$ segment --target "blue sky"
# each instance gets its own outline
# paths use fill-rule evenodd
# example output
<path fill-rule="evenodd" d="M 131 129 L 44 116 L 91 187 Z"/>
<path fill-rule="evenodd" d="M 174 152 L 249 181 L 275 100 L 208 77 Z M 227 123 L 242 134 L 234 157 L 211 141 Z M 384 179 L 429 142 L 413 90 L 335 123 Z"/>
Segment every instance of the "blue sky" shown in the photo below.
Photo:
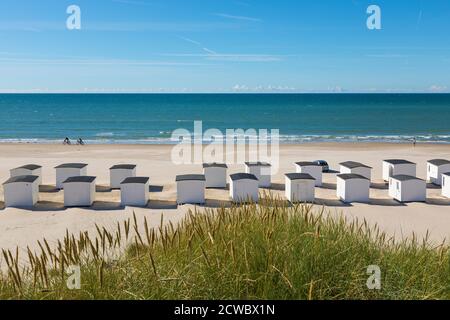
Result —
<path fill-rule="evenodd" d="M 393 92 L 449 92 L 450 87 L 450 0 L 309 0 L 89 0 L 1 0 L 0 5 L 0 92 Z M 382 11 L 382 30 L 368 30 L 366 26 L 367 7 L 372 4 L 379 5 Z M 74 4 L 81 8 L 81 30 L 66 29 L 67 7 Z"/>

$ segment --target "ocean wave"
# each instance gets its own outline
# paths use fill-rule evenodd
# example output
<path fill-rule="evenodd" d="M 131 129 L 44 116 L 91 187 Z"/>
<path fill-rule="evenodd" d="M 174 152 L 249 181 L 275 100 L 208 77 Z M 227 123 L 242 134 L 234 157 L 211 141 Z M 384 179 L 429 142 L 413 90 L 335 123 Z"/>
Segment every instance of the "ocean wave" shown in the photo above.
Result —
<path fill-rule="evenodd" d="M 443 135 L 354 135 L 279 135 L 279 142 L 282 144 L 295 144 L 308 143 L 331 142 L 374 142 L 397 143 L 410 143 L 415 138 L 418 143 L 450 144 L 450 135 L 445 134 Z M 163 136 L 139 138 L 127 138 L 119 137 L 113 134 L 111 135 L 104 133 L 98 134 L 93 137 L 84 139 L 87 144 L 175 144 L 179 142 L 172 140 L 168 132 L 164 132 Z M 0 138 L 0 143 L 18 143 L 45 144 L 62 143 L 62 139 L 43 138 Z M 242 142 L 244 139 L 234 136 L 228 136 L 223 139 L 234 139 L 237 141 Z M 206 144 L 213 142 L 209 139 L 202 142 Z M 252 136 L 249 141 L 257 139 L 257 136 Z"/>

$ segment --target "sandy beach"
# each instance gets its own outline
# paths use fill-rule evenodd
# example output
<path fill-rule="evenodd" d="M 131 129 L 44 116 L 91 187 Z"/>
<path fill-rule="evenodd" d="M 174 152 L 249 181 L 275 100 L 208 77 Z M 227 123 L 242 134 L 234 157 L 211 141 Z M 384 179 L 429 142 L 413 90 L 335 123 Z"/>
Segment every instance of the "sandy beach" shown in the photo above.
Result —
<path fill-rule="evenodd" d="M 176 206 L 176 196 L 175 175 L 186 173 L 202 173 L 202 165 L 174 165 L 171 161 L 171 145 L 100 145 L 72 146 L 37 144 L 1 144 L 0 149 L 0 181 L 6 181 L 9 176 L 9 169 L 22 165 L 34 163 L 43 166 L 43 184 L 41 188 L 39 204 L 32 210 L 4 208 L 3 199 L 3 188 L 0 188 L 0 248 L 10 249 L 36 247 L 36 241 L 45 238 L 51 243 L 62 237 L 67 229 L 72 233 L 95 230 L 95 224 L 109 228 L 133 215 L 133 210 L 141 221 L 145 215 L 153 227 L 159 224 L 163 213 L 165 221 L 177 223 L 193 205 Z M 439 187 L 429 185 L 427 192 L 427 203 L 413 203 L 401 204 L 389 198 L 387 188 L 381 178 L 382 160 L 389 158 L 404 158 L 417 163 L 417 173 L 420 178 L 426 178 L 426 161 L 435 158 L 450 159 L 450 145 L 428 144 L 418 144 L 415 148 L 410 144 L 352 143 L 323 143 L 319 144 L 285 145 L 280 146 L 280 171 L 272 178 L 273 186 L 271 192 L 283 196 L 284 173 L 295 172 L 293 162 L 322 159 L 327 160 L 333 170 L 338 170 L 338 163 L 349 160 L 358 161 L 373 167 L 372 177 L 371 200 L 370 204 L 343 204 L 336 196 L 336 173 L 324 173 L 324 186 L 316 189 L 316 206 L 325 205 L 333 215 L 343 214 L 349 218 L 365 219 L 372 224 L 376 224 L 384 231 L 398 240 L 415 234 L 421 238 L 429 232 L 432 242 L 440 243 L 450 237 L 450 200 L 441 196 Z M 55 191 L 55 173 L 54 166 L 66 162 L 83 162 L 89 164 L 88 174 L 97 176 L 97 187 L 96 202 L 92 208 L 63 208 L 63 191 Z M 150 202 L 147 208 L 121 208 L 120 203 L 120 191 L 109 191 L 109 166 L 121 163 L 132 163 L 137 165 L 137 176 L 150 176 Z M 207 190 L 206 195 L 207 200 L 206 207 L 216 207 L 228 203 L 228 190 Z M 229 165 L 229 173 L 243 172 L 243 165 Z"/>

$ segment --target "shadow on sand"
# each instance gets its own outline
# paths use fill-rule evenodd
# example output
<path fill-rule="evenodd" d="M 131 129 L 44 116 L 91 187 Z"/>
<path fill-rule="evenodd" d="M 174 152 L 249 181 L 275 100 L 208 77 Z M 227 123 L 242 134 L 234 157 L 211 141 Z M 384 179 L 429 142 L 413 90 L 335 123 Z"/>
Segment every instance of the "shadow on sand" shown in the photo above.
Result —
<path fill-rule="evenodd" d="M 147 206 L 147 208 L 151 209 L 164 210 L 171 210 L 179 208 L 176 202 L 176 201 L 156 200 L 150 200 Z"/>
<path fill-rule="evenodd" d="M 435 184 L 431 183 L 427 183 L 427 189 L 441 189 L 441 186 L 439 186 Z"/>
<path fill-rule="evenodd" d="M 149 187 L 149 192 L 158 193 L 163 192 L 164 187 L 163 186 L 159 186 L 151 185 Z"/>
<path fill-rule="evenodd" d="M 439 206 L 450 206 L 450 199 L 438 198 L 427 198 L 426 203 L 427 204 Z"/>
<path fill-rule="evenodd" d="M 405 204 L 398 201 L 394 199 L 375 199 L 371 198 L 369 201 L 370 206 L 371 205 L 380 206 L 389 206 L 393 207 L 398 206 L 406 206 Z"/>
<path fill-rule="evenodd" d="M 101 193 L 106 193 L 111 192 L 114 190 L 109 186 L 96 185 L 96 192 Z"/>
<path fill-rule="evenodd" d="M 40 185 L 39 188 L 39 192 L 46 193 L 58 193 L 60 190 L 53 185 Z"/>
<path fill-rule="evenodd" d="M 206 201 L 203 207 L 208 208 L 228 208 L 232 207 L 233 203 L 229 200 L 224 200 L 210 199 L 206 199 Z"/>
<path fill-rule="evenodd" d="M 385 190 L 389 189 L 389 185 L 386 183 L 376 183 L 372 182 L 370 186 L 372 189 Z"/>
<path fill-rule="evenodd" d="M 40 201 L 33 207 L 32 211 L 63 211 L 67 208 L 64 207 L 64 203 L 52 201 Z"/>
<path fill-rule="evenodd" d="M 350 203 L 345 203 L 338 199 L 328 199 L 316 198 L 315 200 L 315 204 L 320 205 L 322 205 L 330 207 L 352 207 L 352 204 Z"/>
<path fill-rule="evenodd" d="M 285 184 L 277 183 L 272 183 L 271 187 L 266 189 L 270 190 L 285 191 Z"/>
<path fill-rule="evenodd" d="M 334 190 L 336 190 L 337 186 L 337 184 L 335 183 L 323 183 L 321 187 L 318 188 L 320 188 Z"/>
<path fill-rule="evenodd" d="M 85 207 L 84 209 L 97 211 L 110 210 L 123 210 L 124 208 L 121 204 L 120 202 L 104 201 L 95 201 L 92 206 L 88 207 Z"/>

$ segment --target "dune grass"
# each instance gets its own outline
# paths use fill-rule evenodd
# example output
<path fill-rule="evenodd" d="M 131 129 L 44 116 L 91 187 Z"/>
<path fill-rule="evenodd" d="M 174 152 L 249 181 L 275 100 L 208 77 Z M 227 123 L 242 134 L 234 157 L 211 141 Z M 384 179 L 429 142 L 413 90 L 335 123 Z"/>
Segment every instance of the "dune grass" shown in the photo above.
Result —
<path fill-rule="evenodd" d="M 37 254 L 29 251 L 27 267 L 19 267 L 19 253 L 2 250 L 2 263 L 7 264 L 7 271 L 0 277 L 0 299 L 450 299 L 450 252 L 448 246 L 431 247 L 427 242 L 414 240 L 395 242 L 377 229 L 364 223 L 346 221 L 342 218 L 333 218 L 323 212 L 313 212 L 312 206 L 302 205 L 290 207 L 273 199 L 261 204 L 192 212 L 178 226 L 162 223 L 157 229 L 149 229 L 146 222 L 139 224 L 137 218 L 118 224 L 116 230 L 108 231 L 99 227 L 96 235 L 81 233 L 76 236 L 68 234 L 53 250 L 44 239 L 40 244 L 41 250 Z M 66 285 L 68 265 L 79 265 L 81 269 L 81 290 L 69 290 Z M 378 265 L 381 270 L 381 290 L 369 290 L 366 285 L 368 265 Z"/>

